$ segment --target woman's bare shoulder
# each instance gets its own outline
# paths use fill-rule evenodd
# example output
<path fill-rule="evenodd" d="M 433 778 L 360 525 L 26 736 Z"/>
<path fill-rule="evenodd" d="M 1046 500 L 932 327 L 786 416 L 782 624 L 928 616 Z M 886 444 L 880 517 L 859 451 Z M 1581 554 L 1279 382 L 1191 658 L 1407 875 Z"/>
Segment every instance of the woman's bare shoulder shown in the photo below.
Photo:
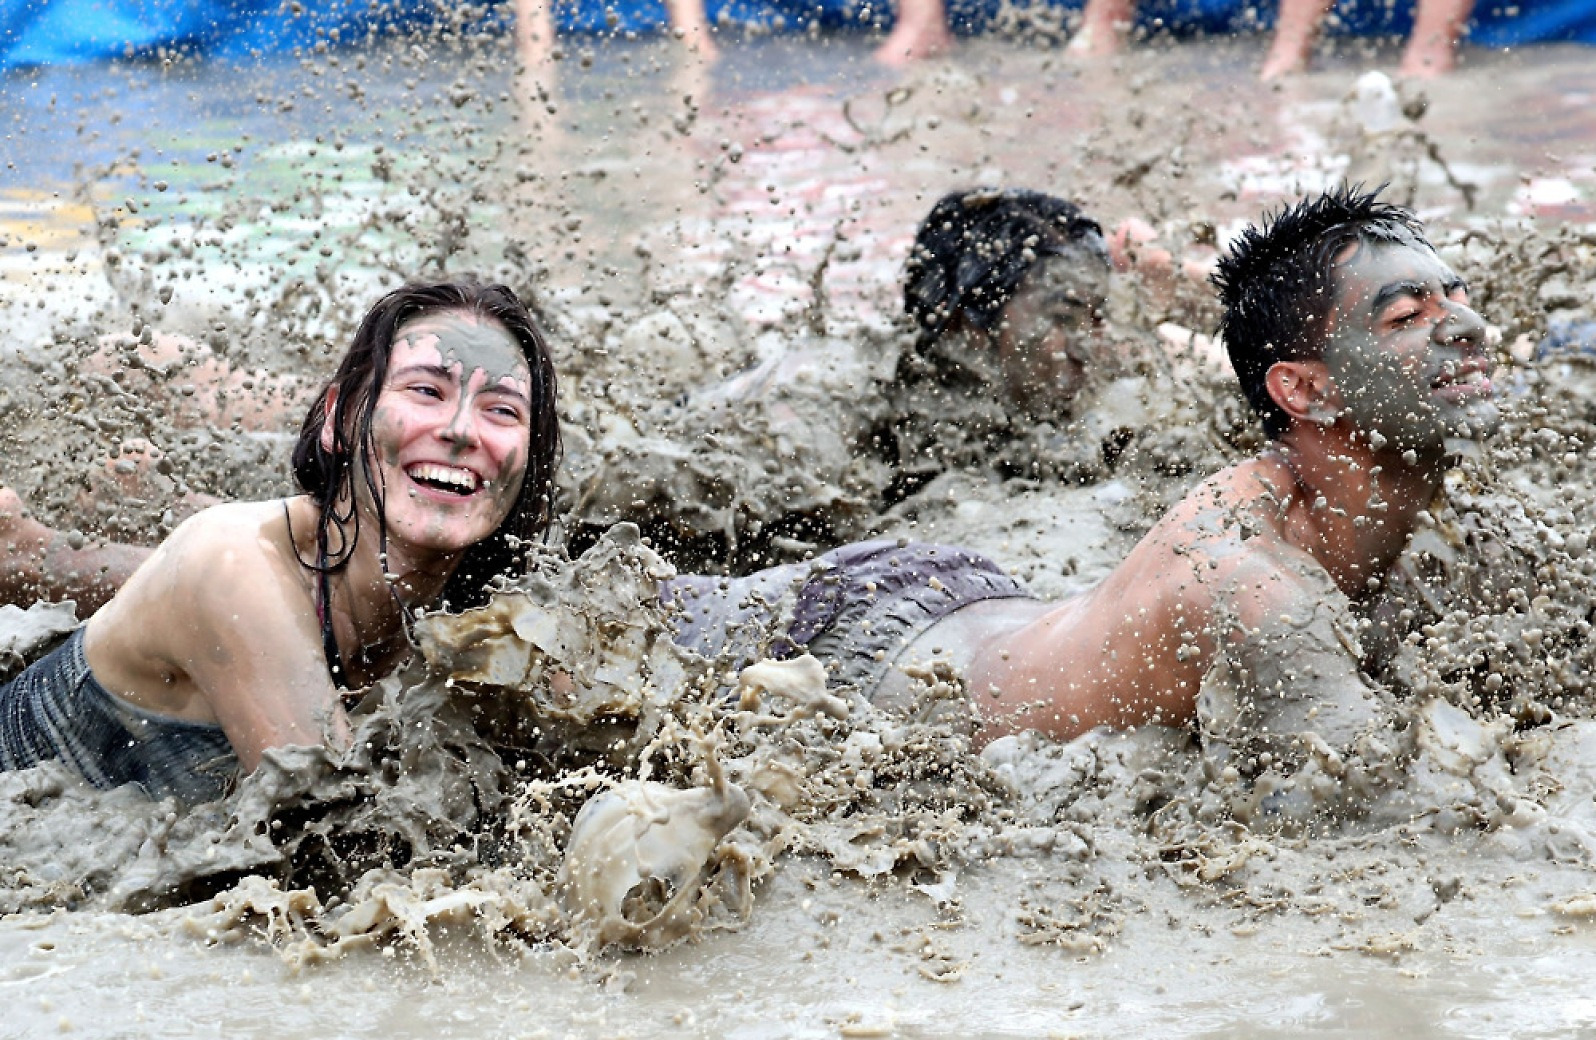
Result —
<path fill-rule="evenodd" d="M 257 636 L 273 627 L 278 605 L 308 606 L 308 586 L 299 573 L 281 500 L 266 502 L 229 503 L 209 508 L 182 522 L 92 621 L 91 648 L 100 659 L 95 665 L 117 675 L 114 658 L 126 662 L 153 659 L 186 671 L 196 640 L 213 640 L 218 627 L 237 631 L 237 617 L 256 616 L 251 632 Z M 150 626 L 150 618 L 161 618 L 161 624 Z"/>
<path fill-rule="evenodd" d="M 262 524 L 273 522 L 282 523 L 285 513 L 285 507 L 291 506 L 294 500 L 274 499 L 262 501 L 231 502 L 214 505 L 200 511 L 182 522 L 173 532 L 225 530 L 234 531 L 249 527 L 259 528 Z"/>
<path fill-rule="evenodd" d="M 302 523 L 307 529 L 314 523 L 313 516 L 305 515 L 298 499 L 227 503 L 210 507 L 184 521 L 171 533 L 149 565 L 154 566 L 181 564 L 180 570 L 192 574 L 196 565 L 223 568 L 237 574 L 280 569 L 294 557 L 293 535 L 297 535 Z"/>

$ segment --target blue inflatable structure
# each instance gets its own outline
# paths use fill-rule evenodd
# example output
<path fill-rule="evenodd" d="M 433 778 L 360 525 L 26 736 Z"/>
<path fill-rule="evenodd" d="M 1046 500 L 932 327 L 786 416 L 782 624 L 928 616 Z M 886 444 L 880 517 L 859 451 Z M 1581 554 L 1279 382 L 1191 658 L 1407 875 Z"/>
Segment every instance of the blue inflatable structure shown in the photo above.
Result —
<path fill-rule="evenodd" d="M 507 2 L 477 4 L 431 0 L 0 0 L 0 69 L 155 56 L 164 49 L 241 59 L 313 46 L 320 42 L 351 43 L 371 35 L 447 23 L 469 31 L 504 31 L 510 19 Z M 1470 27 L 1470 42 L 1499 48 L 1546 41 L 1596 42 L 1596 0 L 1479 0 Z M 890 0 L 707 0 L 708 15 L 718 24 L 780 30 L 872 28 L 891 22 Z M 1223 33 L 1267 28 L 1277 4 L 1269 0 L 1146 0 L 1137 8 L 1140 22 L 1180 33 Z M 663 0 L 554 0 L 557 25 L 566 33 L 595 34 L 659 31 L 665 24 Z M 1330 31 L 1360 34 L 1403 34 L 1411 26 L 1412 0 L 1340 0 L 1330 18 Z M 959 32 L 978 32 L 987 23 L 998 0 L 949 0 L 950 18 Z M 1038 0 L 1077 9 L 1084 0 Z"/>

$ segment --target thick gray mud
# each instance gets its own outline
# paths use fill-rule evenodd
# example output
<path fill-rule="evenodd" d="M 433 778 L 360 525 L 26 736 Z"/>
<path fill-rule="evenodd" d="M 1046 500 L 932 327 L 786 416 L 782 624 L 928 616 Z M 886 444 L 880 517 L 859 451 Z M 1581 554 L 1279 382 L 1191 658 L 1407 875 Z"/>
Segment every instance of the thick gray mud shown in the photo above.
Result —
<path fill-rule="evenodd" d="M 126 791 L 95 794 L 50 766 L 0 779 L 0 984 L 18 995 L 0 1035 L 743 1035 L 1564 1035 L 1596 1024 L 1585 989 L 1596 954 L 1596 701 L 1591 700 L 1596 362 L 1580 350 L 1539 351 L 1549 327 L 1596 319 L 1596 139 L 1587 53 L 1477 54 L 1427 101 L 1358 76 L 1381 53 L 1329 55 L 1324 70 L 1276 91 L 1251 84 L 1257 41 L 1189 42 L 1082 69 L 1016 41 L 982 40 L 897 82 L 865 66 L 862 42 L 748 41 L 711 76 L 655 45 L 575 44 L 538 77 L 511 77 L 507 42 L 435 38 L 306 56 L 302 66 L 231 71 L 191 64 L 41 74 L 6 84 L 6 99 L 35 138 L 71 138 L 48 113 L 82 110 L 82 166 L 70 173 L 18 156 L 0 302 L 9 320 L 0 473 L 42 515 L 82 535 L 153 541 L 201 496 L 281 495 L 298 414 L 373 294 L 402 275 L 471 270 L 508 281 L 547 318 L 562 378 L 564 528 L 525 579 L 470 616 L 422 618 L 415 659 L 364 695 L 349 756 L 302 748 L 274 754 L 225 801 L 186 813 Z M 654 587 L 676 569 L 739 573 L 877 534 L 972 545 L 1052 599 L 1089 587 L 1196 480 L 1257 447 L 1259 431 L 1200 339 L 1215 323 L 1208 290 L 1178 273 L 1263 208 L 1347 174 L 1385 181 L 1432 220 L 1433 237 L 1499 335 L 1505 426 L 1479 457 L 1462 460 L 1366 627 L 1313 618 L 1278 668 L 1343 638 L 1374 655 L 1388 738 L 1361 761 L 1282 761 L 1246 729 L 1246 692 L 1211 676 L 1200 727 L 1089 735 L 1065 746 L 1021 736 L 972 753 L 956 680 L 930 671 L 912 711 L 879 711 L 799 659 L 737 671 L 676 649 Z M 1137 215 L 1173 254 L 1172 294 L 1116 275 L 1107 331 L 1080 395 L 1046 416 L 1016 413 L 990 392 L 976 359 L 916 357 L 896 286 L 912 227 L 940 192 L 977 183 L 1027 185 L 1076 197 L 1107 227 Z M 61 621 L 41 609 L 0 620 L 7 662 Z M 212 130 L 176 136 L 148 117 L 174 110 L 212 116 Z"/>

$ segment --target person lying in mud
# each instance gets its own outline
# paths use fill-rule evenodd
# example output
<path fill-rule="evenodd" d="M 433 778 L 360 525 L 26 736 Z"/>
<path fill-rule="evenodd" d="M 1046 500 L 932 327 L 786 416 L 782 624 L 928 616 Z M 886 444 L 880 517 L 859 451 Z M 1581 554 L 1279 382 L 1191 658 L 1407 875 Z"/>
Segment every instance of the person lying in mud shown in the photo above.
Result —
<path fill-rule="evenodd" d="M 1298 204 L 1245 233 L 1218 268 L 1225 339 L 1242 386 L 1272 440 L 1260 456 L 1219 473 L 1190 492 L 1098 587 L 1061 603 L 1037 601 L 990 560 L 958 547 L 886 540 L 845 546 L 810 560 L 735 578 L 685 575 L 663 583 L 661 599 L 679 608 L 675 640 L 709 657 L 815 654 L 834 683 L 849 683 L 883 706 L 911 702 L 927 669 L 960 678 L 971 698 L 978 743 L 1028 729 L 1066 740 L 1099 726 L 1189 725 L 1205 678 L 1218 666 L 1241 688 L 1247 723 L 1284 747 L 1312 746 L 1332 758 L 1384 725 L 1375 690 L 1360 667 L 1355 610 L 1370 603 L 1438 490 L 1448 457 L 1489 432 L 1497 422 L 1482 321 L 1468 306 L 1463 282 L 1438 258 L 1410 214 L 1348 188 Z M 296 571 L 301 615 L 317 602 L 311 578 Z M 359 642 L 400 632 L 396 610 L 382 627 L 358 629 Z M 315 656 L 317 626 L 301 619 L 300 657 Z M 306 434 L 314 441 L 336 426 L 313 413 Z M 318 575 L 301 561 L 316 543 L 294 541 L 292 565 Z M 319 735 L 313 713 L 286 740 Z M 318 705 L 334 704 L 330 679 L 320 679 Z M 358 682 L 376 673 L 379 661 L 350 668 Z M 356 615 L 333 633 L 356 640 Z M 766 642 L 769 627 L 786 617 L 775 644 Z"/>
<path fill-rule="evenodd" d="M 872 430 L 869 441 L 894 445 L 900 486 L 913 486 L 976 455 L 1007 475 L 1067 474 L 1080 480 L 1104 476 L 1104 455 L 1115 456 L 1121 432 L 1090 421 L 1102 389 L 1131 370 L 1135 348 L 1109 332 L 1106 313 L 1114 273 L 1133 273 L 1154 298 L 1168 299 L 1179 273 L 1170 254 L 1152 244 L 1153 229 L 1138 220 L 1123 221 L 1109 236 L 1074 203 L 1038 192 L 1010 189 L 961 191 L 942 197 L 920 225 L 905 269 L 904 310 L 917 331 L 913 347 L 901 356 L 887 393 L 891 406 L 888 428 Z M 1217 369 L 1224 366 L 1216 351 L 1213 357 L 1188 359 Z M 1187 276 L 1206 277 L 1206 269 L 1182 267 Z"/>
<path fill-rule="evenodd" d="M 1483 321 L 1469 306 L 1465 285 L 1432 249 L 1412 214 L 1347 187 L 1285 209 L 1243 233 L 1214 276 L 1223 302 L 1222 333 L 1244 392 L 1270 440 L 1259 456 L 1215 474 L 1188 493 L 1099 586 L 1064 602 L 1038 602 L 989 560 L 961 548 L 902 542 L 864 543 L 740 579 L 675 578 L 667 594 L 684 609 L 680 641 L 711 654 L 794 586 L 793 622 L 775 653 L 815 653 L 839 681 L 852 683 L 879 703 L 899 703 L 917 688 L 904 666 L 940 666 L 962 678 L 973 706 L 979 744 L 1028 729 L 1066 740 L 1098 727 L 1191 724 L 1206 675 L 1220 665 L 1238 687 L 1245 722 L 1283 747 L 1349 748 L 1384 725 L 1375 690 L 1360 666 L 1356 612 L 1378 591 L 1438 490 L 1450 456 L 1492 431 L 1497 421 Z"/>
<path fill-rule="evenodd" d="M 913 354 L 972 372 L 1009 401 L 1028 412 L 1046 414 L 1065 410 L 1084 387 L 1094 341 L 1103 323 L 1113 261 L 1101 227 L 1073 203 L 1035 190 L 961 191 L 941 197 L 920 225 L 905 268 L 904 310 L 917 331 Z"/>
<path fill-rule="evenodd" d="M 560 441 L 555 411 L 556 381 L 543 336 L 522 302 L 503 286 L 462 283 L 407 285 L 382 298 L 365 317 L 336 373 L 309 409 L 293 452 L 293 469 L 302 494 L 283 500 L 216 505 L 183 522 L 156 551 L 114 544 L 67 558 L 46 553 L 60 535 L 16 513 L 11 516 L 6 590 L 48 588 L 81 580 L 52 573 L 63 565 L 94 571 L 117 592 L 59 647 L 0 689 L 0 769 L 12 770 L 59 758 L 99 788 L 137 783 L 153 796 L 196 802 L 216 797 L 272 747 L 350 739 L 339 691 L 372 683 L 407 647 L 406 622 L 422 607 L 464 608 L 480 601 L 486 581 L 521 566 L 517 544 L 546 530 Z"/>
<path fill-rule="evenodd" d="M 687 566 L 727 565 L 736 570 L 771 554 L 771 535 L 791 531 L 811 547 L 845 540 L 944 471 L 957 469 L 1084 482 L 1103 477 L 1121 455 L 1128 436 L 1095 402 L 1132 367 L 1131 353 L 1107 331 L 1104 312 L 1116 270 L 1132 271 L 1159 288 L 1181 277 L 1168 253 L 1148 241 L 1152 229 L 1127 221 L 1109 235 L 1072 201 L 1026 189 L 973 189 L 943 195 L 920 224 L 905 269 L 903 299 L 914 342 L 878 349 L 853 341 L 801 335 L 759 365 L 689 396 L 644 437 L 589 452 L 604 461 L 585 469 L 580 458 L 573 524 L 598 531 L 621 519 L 636 521 Z M 1221 372 L 1225 363 L 1182 346 L 1180 364 L 1162 354 L 1148 368 L 1195 365 Z M 1170 397 L 1152 386 L 1163 373 L 1148 378 L 1148 396 Z M 742 475 L 762 470 L 768 479 L 749 481 Z"/>
<path fill-rule="evenodd" d="M 1176 273 L 1170 253 L 1153 245 L 1154 229 L 1139 220 L 1125 220 L 1109 235 L 1074 202 L 1035 190 L 979 188 L 942 195 L 919 225 L 904 268 L 904 314 L 916 331 L 912 353 L 898 364 L 900 382 L 919 359 L 940 370 L 961 370 L 963 381 L 978 384 L 983 394 L 998 397 L 1031 417 L 1050 418 L 1065 414 L 1088 383 L 1089 369 L 1105 362 L 1102 337 L 1112 275 L 1132 271 L 1164 292 Z M 734 378 L 701 397 L 704 401 L 754 398 L 785 378 L 784 362 L 804 360 L 782 357 Z M 1204 278 L 1207 270 L 1193 266 L 1185 274 Z"/>

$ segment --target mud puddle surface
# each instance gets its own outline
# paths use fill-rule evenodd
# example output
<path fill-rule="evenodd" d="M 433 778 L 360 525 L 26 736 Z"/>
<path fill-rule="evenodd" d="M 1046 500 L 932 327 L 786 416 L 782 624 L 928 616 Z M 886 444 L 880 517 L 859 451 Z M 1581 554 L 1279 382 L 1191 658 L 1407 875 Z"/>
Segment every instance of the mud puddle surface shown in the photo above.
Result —
<path fill-rule="evenodd" d="M 35 72 L 4 84 L 13 145 L 4 174 L 5 482 L 82 536 L 156 540 L 191 492 L 232 498 L 284 493 L 287 436 L 374 292 L 406 275 L 475 270 L 533 298 L 551 326 L 566 395 L 565 542 L 482 613 L 423 621 L 417 660 L 367 695 L 355 755 L 278 754 L 228 801 L 185 814 L 120 793 L 86 793 L 49 768 L 0 777 L 0 985 L 17 995 L 0 1035 L 709 1035 L 1561 1036 L 1590 1026 L 1596 754 L 1589 637 L 1596 370 L 1578 347 L 1539 351 L 1546 332 L 1592 319 L 1596 138 L 1586 51 L 1477 54 L 1420 100 L 1357 77 L 1391 55 L 1347 46 L 1280 91 L 1251 82 L 1261 40 L 1183 42 L 1083 71 L 1051 49 L 986 39 L 898 80 L 868 66 L 866 41 L 748 40 L 710 73 L 651 43 L 573 41 L 534 75 L 514 75 L 508 42 L 442 35 L 242 71 L 195 64 Z M 975 756 L 956 718 L 957 684 L 928 672 L 920 711 L 891 715 L 823 685 L 803 659 L 746 671 L 676 652 L 652 589 L 675 568 L 737 572 L 880 533 L 971 544 L 1053 597 L 1097 579 L 1183 488 L 1259 443 L 1222 371 L 1156 344 L 1212 330 L 1212 301 L 1199 285 L 1163 300 L 1128 279 L 1113 288 L 1110 351 L 1073 413 L 1045 424 L 902 385 L 899 271 L 915 223 L 941 192 L 980 183 L 1033 186 L 1078 199 L 1104 225 L 1145 218 L 1180 263 L 1264 208 L 1347 175 L 1379 181 L 1418 207 L 1501 339 L 1507 423 L 1485 458 L 1464 467 L 1411 556 L 1422 616 L 1387 682 L 1400 694 L 1408 770 L 1365 811 L 1279 820 L 1249 801 L 1201 740 L 1157 729 L 1056 744 L 1009 738 Z M 866 446 L 880 429 L 900 430 L 935 462 L 912 475 Z"/>

